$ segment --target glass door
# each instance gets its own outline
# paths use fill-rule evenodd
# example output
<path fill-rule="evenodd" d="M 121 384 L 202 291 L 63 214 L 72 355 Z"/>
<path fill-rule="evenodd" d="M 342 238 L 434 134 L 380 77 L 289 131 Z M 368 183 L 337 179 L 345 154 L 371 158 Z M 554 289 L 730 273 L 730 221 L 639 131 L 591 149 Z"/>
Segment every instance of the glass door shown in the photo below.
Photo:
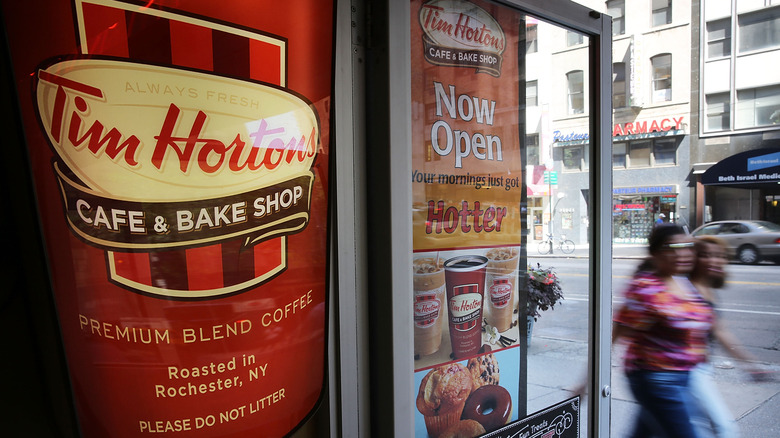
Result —
<path fill-rule="evenodd" d="M 563 437 L 595 436 L 608 430 L 610 285 L 609 280 L 611 205 L 610 182 L 601 169 L 610 172 L 609 115 L 609 46 L 602 47 L 601 33 L 609 34 L 609 19 L 570 2 L 545 2 L 543 9 L 534 2 L 494 2 L 478 0 L 413 0 L 410 7 L 411 133 L 411 291 L 397 290 L 398 298 L 412 303 L 413 375 L 414 437 L 434 437 L 465 425 L 462 420 L 473 419 L 471 436 L 501 436 L 523 430 L 552 431 Z M 580 395 L 587 387 L 604 396 L 593 397 L 586 408 Z"/>

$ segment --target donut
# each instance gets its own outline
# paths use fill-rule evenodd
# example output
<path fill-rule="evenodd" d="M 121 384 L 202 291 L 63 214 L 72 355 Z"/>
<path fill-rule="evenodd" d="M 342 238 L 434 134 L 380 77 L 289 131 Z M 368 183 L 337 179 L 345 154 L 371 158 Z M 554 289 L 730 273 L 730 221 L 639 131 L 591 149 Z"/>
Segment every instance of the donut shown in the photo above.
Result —
<path fill-rule="evenodd" d="M 497 385 L 486 385 L 480 387 L 471 393 L 465 404 L 461 418 L 465 420 L 469 419 L 478 421 L 488 433 L 508 423 L 512 408 L 511 396 L 505 388 Z"/>

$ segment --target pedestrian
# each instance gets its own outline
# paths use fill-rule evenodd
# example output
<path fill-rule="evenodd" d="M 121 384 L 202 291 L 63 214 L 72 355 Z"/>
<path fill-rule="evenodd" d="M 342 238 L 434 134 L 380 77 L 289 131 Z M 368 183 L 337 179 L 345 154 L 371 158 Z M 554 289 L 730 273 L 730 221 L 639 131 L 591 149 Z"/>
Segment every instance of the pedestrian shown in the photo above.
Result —
<path fill-rule="evenodd" d="M 702 362 L 691 371 L 690 378 L 691 391 L 699 406 L 702 416 L 695 424 L 706 432 L 718 438 L 737 438 L 739 434 L 738 426 L 714 384 L 712 366 L 710 362 Z M 703 236 L 695 239 L 696 261 L 690 276 L 691 281 L 703 298 L 714 310 L 717 306 L 715 290 L 724 287 L 726 276 L 725 267 L 727 263 L 726 246 L 722 240 L 713 236 Z M 730 356 L 746 362 L 755 359 L 740 346 L 737 339 L 724 325 L 715 311 L 710 339 L 719 342 Z M 760 372 L 757 368 L 749 366 L 748 370 L 752 373 Z"/>
<path fill-rule="evenodd" d="M 664 223 L 664 218 L 666 217 L 664 213 L 660 213 L 658 217 L 655 222 L 656 227 L 657 226 Z"/>
<path fill-rule="evenodd" d="M 632 393 L 641 406 L 641 413 L 637 417 L 631 437 L 636 438 L 655 436 L 655 427 L 670 438 L 702 438 L 691 421 L 697 414 L 697 406 L 690 391 L 689 378 L 691 369 L 706 359 L 707 338 L 710 331 L 713 317 L 712 310 L 698 293 L 688 278 L 694 262 L 693 239 L 677 224 L 662 224 L 655 227 L 648 238 L 649 257 L 642 270 L 635 275 L 625 294 L 625 302 L 616 314 L 613 327 L 613 342 L 622 338 L 627 344 L 624 360 L 626 372 Z"/>

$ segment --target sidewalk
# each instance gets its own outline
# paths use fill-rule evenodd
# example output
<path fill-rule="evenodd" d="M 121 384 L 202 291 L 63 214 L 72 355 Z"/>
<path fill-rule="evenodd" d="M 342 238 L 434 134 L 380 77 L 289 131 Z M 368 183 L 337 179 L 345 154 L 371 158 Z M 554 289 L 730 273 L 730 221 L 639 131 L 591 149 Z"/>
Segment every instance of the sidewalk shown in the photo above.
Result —
<path fill-rule="evenodd" d="M 780 410 L 780 364 L 768 362 L 757 362 L 757 366 L 773 374 L 774 378 L 765 382 L 755 382 L 729 357 L 714 354 L 711 360 L 715 368 L 714 380 L 717 387 L 738 424 L 742 437 L 780 437 L 780 423 L 776 420 Z M 587 343 L 564 339 L 556 331 L 545 330 L 544 324 L 537 324 L 531 347 L 528 351 L 529 412 L 572 396 L 572 391 L 577 385 L 586 367 Z M 612 352 L 611 434 L 612 438 L 621 438 L 629 435 L 639 406 L 632 396 L 622 366 L 622 350 L 616 346 Z M 647 256 L 647 246 L 643 244 L 615 244 L 612 248 L 612 259 L 641 259 Z M 590 257 L 588 245 L 577 245 L 573 254 L 564 254 L 557 249 L 553 254 L 539 255 L 535 246 L 531 245 L 528 254 L 529 259 L 546 258 L 568 258 L 585 259 Z M 583 410 L 581 414 L 581 436 L 586 437 L 587 411 L 587 401 L 583 399 Z"/>
<path fill-rule="evenodd" d="M 528 353 L 528 379 L 529 413 L 558 401 L 563 400 L 574 395 L 571 391 L 578 385 L 585 369 L 586 344 L 553 338 L 540 333 L 535 335 Z M 774 380 L 759 383 L 752 381 L 746 373 L 738 367 L 730 367 L 728 358 L 712 357 L 715 368 L 715 383 L 738 424 L 742 437 L 780 437 L 780 424 L 777 420 L 777 414 L 780 410 L 780 381 Z M 617 346 L 612 355 L 611 410 L 611 438 L 621 438 L 629 435 L 639 408 L 632 396 L 622 366 L 622 355 Z M 587 411 L 587 400 L 583 400 L 581 416 L 581 437 L 586 437 Z M 763 363 L 759 367 L 780 376 L 780 365 Z"/>
<path fill-rule="evenodd" d="M 552 254 L 539 254 L 536 247 L 538 243 L 534 242 L 529 245 L 528 254 L 528 258 L 590 258 L 590 249 L 589 244 L 577 244 L 573 253 L 569 254 L 565 254 L 556 248 Z M 647 244 L 613 244 L 612 249 L 612 259 L 643 259 L 647 254 Z"/>

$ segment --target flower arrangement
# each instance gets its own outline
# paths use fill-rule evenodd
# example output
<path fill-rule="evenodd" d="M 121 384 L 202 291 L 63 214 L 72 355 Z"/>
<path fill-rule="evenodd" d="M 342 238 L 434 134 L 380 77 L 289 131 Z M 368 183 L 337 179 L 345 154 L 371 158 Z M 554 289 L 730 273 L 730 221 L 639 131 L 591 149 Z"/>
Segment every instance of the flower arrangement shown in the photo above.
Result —
<path fill-rule="evenodd" d="M 537 268 L 528 267 L 528 315 L 533 317 L 535 321 L 541 316 L 541 311 L 545 311 L 552 308 L 563 299 L 563 295 L 559 280 L 552 267 L 547 268 L 543 268 L 537 263 Z"/>

